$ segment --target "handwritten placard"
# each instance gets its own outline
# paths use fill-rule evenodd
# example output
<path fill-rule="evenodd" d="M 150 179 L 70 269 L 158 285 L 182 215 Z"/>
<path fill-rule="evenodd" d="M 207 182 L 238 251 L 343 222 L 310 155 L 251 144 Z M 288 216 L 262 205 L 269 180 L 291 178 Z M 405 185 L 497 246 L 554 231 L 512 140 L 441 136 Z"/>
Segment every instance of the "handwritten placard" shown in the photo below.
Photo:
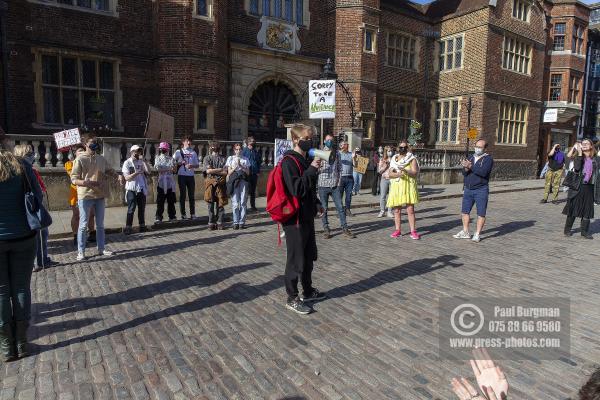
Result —
<path fill-rule="evenodd" d="M 275 139 L 274 153 L 275 161 L 275 165 L 277 165 L 282 158 L 285 152 L 293 149 L 293 143 L 291 140 L 281 139 Z"/>
<path fill-rule="evenodd" d="M 355 169 L 358 173 L 365 174 L 367 170 L 369 162 L 369 158 L 365 157 L 359 156 L 357 158 L 357 165 Z"/>
<path fill-rule="evenodd" d="M 309 83 L 309 110 L 311 119 L 334 119 L 336 110 L 335 105 L 336 80 L 311 80 Z"/>
<path fill-rule="evenodd" d="M 69 148 L 74 145 L 81 143 L 81 138 L 80 133 L 78 128 L 73 128 L 73 129 L 61 131 L 53 134 L 56 144 L 58 150 L 64 150 Z"/>

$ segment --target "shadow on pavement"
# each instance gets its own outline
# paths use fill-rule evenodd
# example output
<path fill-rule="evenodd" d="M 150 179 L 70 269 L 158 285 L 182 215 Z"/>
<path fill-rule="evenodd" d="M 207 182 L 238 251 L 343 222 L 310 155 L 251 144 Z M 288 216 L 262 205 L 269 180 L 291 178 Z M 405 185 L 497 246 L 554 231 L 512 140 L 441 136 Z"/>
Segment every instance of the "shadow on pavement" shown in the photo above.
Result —
<path fill-rule="evenodd" d="M 381 271 L 368 278 L 333 289 L 328 292 L 328 298 L 339 298 L 368 291 L 369 290 L 386 284 L 400 281 L 410 277 L 432 272 L 436 270 L 448 267 L 458 268 L 464 264 L 456 262 L 459 258 L 454 255 L 444 255 L 434 258 L 428 258 L 411 261 L 396 267 Z"/>
<path fill-rule="evenodd" d="M 484 229 L 483 234 L 485 239 L 489 239 L 506 235 L 524 229 L 533 227 L 537 221 L 529 220 L 527 221 L 516 221 L 505 223 L 497 227 L 489 229 Z M 490 235 L 491 232 L 496 232 L 494 233 Z"/>
<path fill-rule="evenodd" d="M 112 306 L 134 301 L 148 299 L 161 294 L 187 289 L 194 286 L 203 287 L 207 287 L 223 281 L 237 274 L 249 271 L 270 265 L 272 263 L 262 262 L 256 263 L 229 267 L 203 272 L 190 276 L 180 277 L 136 287 L 125 290 L 96 297 L 89 297 L 70 299 L 48 304 L 44 303 L 40 303 L 34 304 L 38 311 L 36 315 L 36 320 L 54 317 L 64 315 L 68 313 L 98 308 L 108 306 Z"/>
<path fill-rule="evenodd" d="M 37 345 L 33 346 L 35 353 L 41 353 L 51 349 L 55 349 L 67 346 L 74 342 L 84 342 L 127 330 L 155 320 L 159 320 L 165 317 L 202 310 L 219 305 L 227 303 L 239 304 L 251 301 L 266 295 L 272 291 L 283 287 L 283 276 L 277 276 L 266 282 L 258 285 L 250 285 L 244 282 L 236 283 L 219 292 L 208 295 L 189 302 L 172 306 L 161 310 L 157 312 L 138 317 L 126 322 L 115 325 L 97 332 L 62 341 L 52 345 Z M 245 268 L 247 270 L 270 264 L 264 263 L 259 263 L 246 266 L 239 266 L 234 268 Z M 185 282 L 191 279 L 190 277 L 176 279 L 176 280 Z M 154 296 L 156 293 L 144 293 L 143 296 Z M 114 298 L 114 294 L 107 296 L 102 296 L 101 299 L 105 297 Z M 131 298 L 122 300 L 127 301 L 135 300 L 135 298 Z M 110 305 L 110 301 L 101 305 Z M 117 300 L 115 304 L 121 303 L 121 300 Z M 130 289 L 135 292 L 138 289 Z M 120 297 L 124 297 L 121 293 Z"/>

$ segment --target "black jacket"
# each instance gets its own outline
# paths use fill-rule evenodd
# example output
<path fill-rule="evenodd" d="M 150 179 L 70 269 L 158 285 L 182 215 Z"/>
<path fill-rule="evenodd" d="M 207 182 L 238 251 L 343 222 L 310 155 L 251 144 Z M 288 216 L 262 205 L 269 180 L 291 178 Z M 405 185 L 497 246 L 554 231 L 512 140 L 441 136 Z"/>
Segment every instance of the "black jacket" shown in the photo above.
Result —
<path fill-rule="evenodd" d="M 235 189 L 238 185 L 247 180 L 247 176 L 245 172 L 241 171 L 235 171 L 230 175 L 226 185 L 227 189 L 227 196 L 232 197 Z"/>
<path fill-rule="evenodd" d="M 590 183 L 594 185 L 594 201 L 596 204 L 600 204 L 600 157 L 596 155 L 593 159 L 593 170 L 592 177 Z M 580 156 L 576 156 L 574 160 L 574 172 L 581 172 L 581 179 L 583 185 L 583 172 L 584 158 Z M 576 196 L 579 191 L 569 189 L 568 198 L 572 198 Z"/>
<path fill-rule="evenodd" d="M 295 162 L 288 157 L 284 158 L 281 164 L 283 179 L 288 193 L 298 198 L 300 206 L 299 216 L 295 216 L 291 218 L 283 224 L 284 226 L 297 224 L 314 224 L 314 219 L 317 213 L 317 208 L 321 204 L 317 197 L 317 184 L 318 170 L 310 165 L 309 160 L 293 150 L 289 150 L 283 155 L 292 157 L 296 159 L 304 171 L 302 175 Z"/>

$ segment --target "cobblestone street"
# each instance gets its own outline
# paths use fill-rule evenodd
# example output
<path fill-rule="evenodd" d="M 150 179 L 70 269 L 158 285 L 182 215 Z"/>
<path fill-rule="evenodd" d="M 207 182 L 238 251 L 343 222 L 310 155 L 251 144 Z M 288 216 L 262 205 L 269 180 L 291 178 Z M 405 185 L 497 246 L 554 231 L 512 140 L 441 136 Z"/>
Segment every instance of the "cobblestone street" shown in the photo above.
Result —
<path fill-rule="evenodd" d="M 571 298 L 571 356 L 556 360 L 498 361 L 509 379 L 512 399 L 565 399 L 573 397 L 600 358 L 600 317 L 597 312 L 600 302 L 598 248 L 600 222 L 593 221 L 594 241 L 584 241 L 577 232 L 571 239 L 563 237 L 562 205 L 538 204 L 542 193 L 530 191 L 493 195 L 488 210 L 488 224 L 479 244 L 451 238 L 460 228 L 460 199 L 428 201 L 417 207 L 418 229 L 423 235 L 420 241 L 410 240 L 405 219 L 402 239 L 390 239 L 392 220 L 376 218 L 376 210 L 361 207 L 349 221 L 358 238 L 349 240 L 337 230 L 334 237 L 326 241 L 318 234 L 319 256 L 313 278 L 315 286 L 330 295 L 328 300 L 315 304 L 315 313 L 302 317 L 286 309 L 282 275 L 285 261 L 285 245 L 277 247 L 277 227 L 267 219 L 252 220 L 248 230 L 209 232 L 204 225 L 128 236 L 108 235 L 109 249 L 117 252 L 114 256 L 101 259 L 95 256 L 77 264 L 71 239 L 52 240 L 50 253 L 61 265 L 33 275 L 33 320 L 30 335 L 35 347 L 32 357 L 0 366 L 1 399 L 262 399 L 454 399 L 449 380 L 458 375 L 472 378 L 469 363 L 441 360 L 437 356 L 438 299 L 443 296 L 562 296 Z M 340 227 L 335 216 L 331 222 L 332 228 Z"/>

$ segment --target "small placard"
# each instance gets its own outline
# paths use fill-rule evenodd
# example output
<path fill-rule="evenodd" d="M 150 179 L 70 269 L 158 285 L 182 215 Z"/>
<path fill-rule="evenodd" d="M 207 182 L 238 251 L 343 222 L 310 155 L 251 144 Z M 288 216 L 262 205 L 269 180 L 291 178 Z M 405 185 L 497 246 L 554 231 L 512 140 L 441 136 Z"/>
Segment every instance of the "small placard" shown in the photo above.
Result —
<path fill-rule="evenodd" d="M 365 174 L 367 170 L 369 162 L 369 158 L 360 156 L 358 156 L 357 159 L 357 165 L 355 169 L 358 173 Z"/>
<path fill-rule="evenodd" d="M 80 133 L 78 128 L 73 128 L 73 129 L 61 131 L 53 134 L 56 144 L 58 150 L 61 151 L 69 148 L 74 145 L 81 143 L 81 138 Z"/>

